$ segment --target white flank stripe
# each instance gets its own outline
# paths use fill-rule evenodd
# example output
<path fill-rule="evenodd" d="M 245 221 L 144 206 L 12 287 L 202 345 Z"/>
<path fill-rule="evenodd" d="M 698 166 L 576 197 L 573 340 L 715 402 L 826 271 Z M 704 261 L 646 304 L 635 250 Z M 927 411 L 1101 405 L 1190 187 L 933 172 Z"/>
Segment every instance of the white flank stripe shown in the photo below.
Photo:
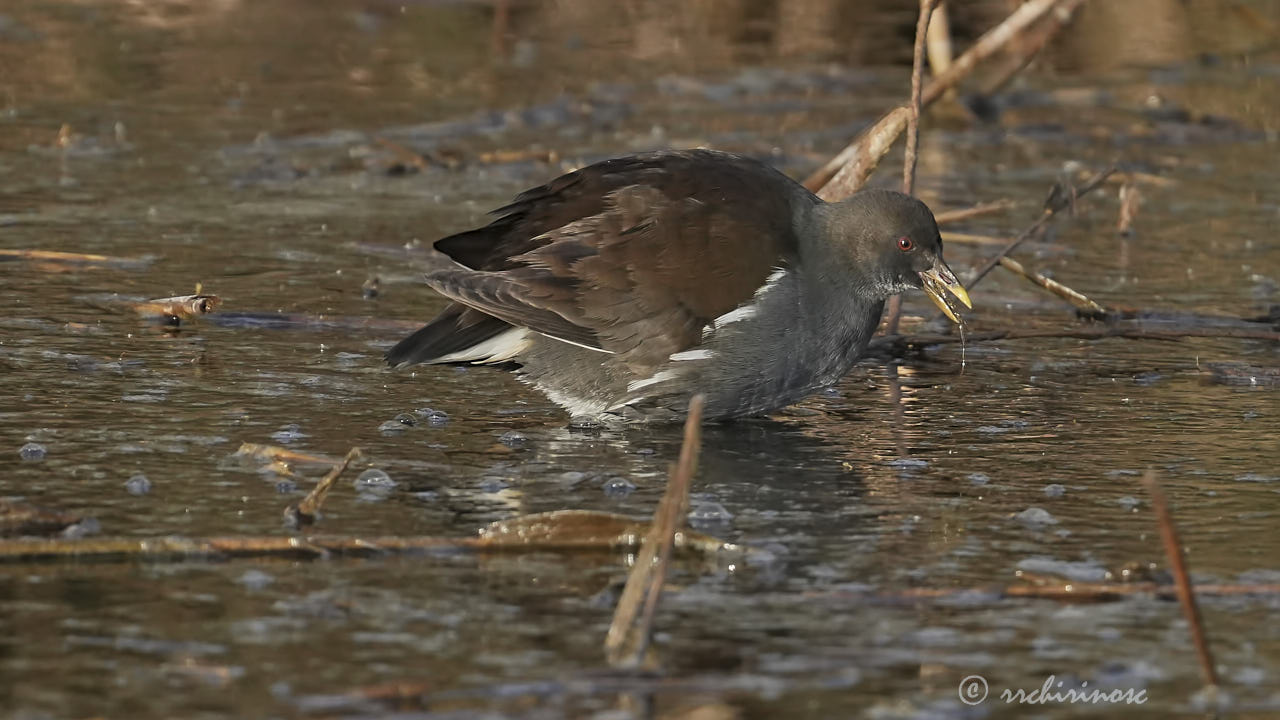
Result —
<path fill-rule="evenodd" d="M 713 356 L 712 351 L 705 349 L 696 349 L 675 353 L 668 357 L 673 361 L 682 361 L 708 359 Z"/>
<path fill-rule="evenodd" d="M 530 343 L 527 330 L 523 328 L 513 328 L 477 344 L 450 354 L 437 358 L 434 362 L 470 362 L 474 364 L 501 363 L 509 360 L 527 348 Z"/>
<path fill-rule="evenodd" d="M 630 382 L 627 387 L 628 392 L 634 392 L 645 387 L 674 378 L 677 374 L 670 370 L 663 370 L 648 378 Z"/>
<path fill-rule="evenodd" d="M 768 291 L 782 280 L 787 275 L 787 270 L 783 268 L 776 268 L 768 277 L 763 285 L 753 293 L 757 297 Z"/>
<path fill-rule="evenodd" d="M 763 285 L 754 292 L 752 301 L 744 304 L 727 313 L 718 317 L 703 329 L 702 335 L 703 339 L 710 337 L 716 330 L 733 323 L 749 319 L 757 315 L 759 307 L 758 300 L 780 282 L 786 276 L 787 272 L 784 268 L 776 268 L 768 277 Z"/>
<path fill-rule="evenodd" d="M 715 319 L 713 323 L 714 327 L 719 328 L 729 324 L 754 317 L 757 313 L 757 307 L 753 304 L 748 304 L 739 307 Z"/>

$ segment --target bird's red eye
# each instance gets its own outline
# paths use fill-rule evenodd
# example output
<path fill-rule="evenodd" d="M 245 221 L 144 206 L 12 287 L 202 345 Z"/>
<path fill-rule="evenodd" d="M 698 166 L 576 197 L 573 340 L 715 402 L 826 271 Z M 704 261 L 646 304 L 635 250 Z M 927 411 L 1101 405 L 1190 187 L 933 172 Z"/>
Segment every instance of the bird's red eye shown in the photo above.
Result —
<path fill-rule="evenodd" d="M 914 242 L 908 237 L 903 236 L 898 239 L 897 242 L 899 249 L 905 252 L 914 249 Z"/>

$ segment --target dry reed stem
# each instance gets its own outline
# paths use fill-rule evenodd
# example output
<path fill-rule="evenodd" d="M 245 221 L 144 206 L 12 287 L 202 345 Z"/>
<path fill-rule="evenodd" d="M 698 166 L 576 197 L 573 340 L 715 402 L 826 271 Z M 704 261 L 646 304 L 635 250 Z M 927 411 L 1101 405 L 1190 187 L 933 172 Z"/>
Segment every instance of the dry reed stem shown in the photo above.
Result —
<path fill-rule="evenodd" d="M 1031 0 L 1022 5 L 997 26 L 983 35 L 944 72 L 933 79 L 923 90 L 922 103 L 926 107 L 936 100 L 970 74 L 980 62 L 992 56 L 1052 10 L 1062 0 Z M 1069 4 L 1080 0 L 1067 0 Z"/>
<path fill-rule="evenodd" d="M 1031 37 L 1017 49 L 1018 55 L 993 79 L 988 83 L 982 92 L 983 95 L 992 95 L 999 91 L 1032 62 L 1058 32 L 1070 22 L 1075 13 L 1086 0 L 1063 0 L 1036 31 L 1027 33 Z"/>
<path fill-rule="evenodd" d="M 1120 206 L 1117 224 L 1117 233 L 1126 236 L 1133 234 L 1132 224 L 1137 215 L 1141 200 L 1141 194 L 1137 186 L 1131 182 L 1127 182 L 1121 186 L 1119 192 Z"/>
<path fill-rule="evenodd" d="M 947 243 L 988 246 L 1004 246 L 1009 242 L 1009 238 L 1001 238 L 985 235 L 944 231 L 941 235 L 942 240 Z"/>
<path fill-rule="evenodd" d="M 900 112 L 910 112 L 905 108 L 896 108 L 883 117 L 870 129 L 862 133 L 830 160 L 804 180 L 804 186 L 826 200 L 833 201 L 846 197 L 860 188 L 906 124 L 906 117 L 896 117 Z M 1059 0 L 1030 0 L 1008 16 L 1003 22 L 979 38 L 977 42 L 921 90 L 921 108 L 927 107 L 969 75 L 980 62 L 993 55 L 1050 11 Z M 864 147 L 869 140 L 877 141 L 875 147 Z M 1070 5 L 1078 4 L 1081 0 L 1065 0 Z M 858 167 L 849 169 L 850 163 L 856 163 Z"/>
<path fill-rule="evenodd" d="M 910 111 L 908 107 L 900 106 L 891 110 L 861 134 L 822 168 L 805 180 L 804 185 L 825 201 L 835 202 L 845 198 L 860 190 L 897 138 L 906 128 Z"/>
<path fill-rule="evenodd" d="M 677 534 L 683 527 L 688 507 L 690 482 L 695 471 L 700 445 L 701 418 L 705 398 L 700 393 L 691 399 L 685 424 L 683 441 L 678 462 L 672 468 L 667 487 L 656 511 L 650 529 L 619 599 L 605 642 L 605 649 L 610 664 L 616 667 L 635 668 L 642 663 L 651 637 L 653 621 L 665 579 L 666 571 Z"/>
<path fill-rule="evenodd" d="M 1216 688 L 1219 683 L 1214 662 L 1198 605 L 1192 588 L 1184 554 L 1166 497 L 1153 470 L 1148 469 L 1142 477 L 1142 483 L 1150 496 L 1159 528 L 1164 549 L 1173 576 L 1178 599 L 1187 620 L 1204 681 L 1207 686 Z"/>
<path fill-rule="evenodd" d="M 995 201 L 983 203 L 967 208 L 939 212 L 935 214 L 935 220 L 940 226 L 994 213 L 1001 212 L 1011 209 L 1015 204 L 1008 198 Z"/>
<path fill-rule="evenodd" d="M 954 56 L 947 5 L 945 0 L 937 3 L 930 20 L 926 35 L 926 48 L 929 65 L 934 75 L 944 73 L 950 67 Z"/>

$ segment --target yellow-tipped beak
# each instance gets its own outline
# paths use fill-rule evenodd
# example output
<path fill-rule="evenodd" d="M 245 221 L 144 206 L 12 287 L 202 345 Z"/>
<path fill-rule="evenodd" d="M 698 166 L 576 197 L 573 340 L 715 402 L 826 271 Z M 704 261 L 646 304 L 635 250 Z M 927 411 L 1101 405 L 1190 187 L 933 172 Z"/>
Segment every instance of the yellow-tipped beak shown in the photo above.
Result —
<path fill-rule="evenodd" d="M 931 269 L 919 272 L 923 289 L 930 298 L 952 322 L 960 324 L 960 319 L 946 297 L 944 291 L 948 292 L 968 308 L 973 308 L 966 289 L 958 282 L 950 269 L 939 259 Z"/>

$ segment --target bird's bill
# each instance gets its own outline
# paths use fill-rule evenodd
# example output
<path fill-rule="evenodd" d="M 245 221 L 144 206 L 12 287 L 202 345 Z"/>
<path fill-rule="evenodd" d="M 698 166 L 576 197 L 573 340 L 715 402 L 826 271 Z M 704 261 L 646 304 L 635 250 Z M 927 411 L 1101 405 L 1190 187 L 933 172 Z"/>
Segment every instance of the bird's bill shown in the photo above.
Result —
<path fill-rule="evenodd" d="M 919 272 L 922 282 L 922 289 L 952 322 L 960 324 L 960 320 L 947 298 L 944 291 L 948 292 L 968 308 L 972 308 L 971 301 L 963 285 L 958 282 L 950 268 L 939 258 L 931 269 Z"/>

